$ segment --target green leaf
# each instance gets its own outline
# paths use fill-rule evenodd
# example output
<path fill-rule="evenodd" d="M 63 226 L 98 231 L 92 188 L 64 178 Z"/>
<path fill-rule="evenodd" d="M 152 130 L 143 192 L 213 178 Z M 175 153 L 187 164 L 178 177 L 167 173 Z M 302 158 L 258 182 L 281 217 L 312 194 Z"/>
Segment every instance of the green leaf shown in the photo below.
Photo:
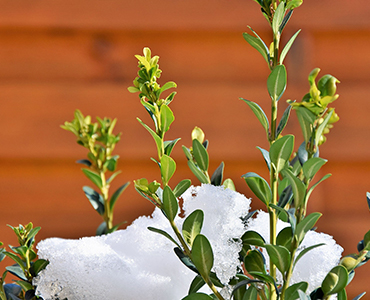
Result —
<path fill-rule="evenodd" d="M 293 232 L 291 227 L 286 227 L 280 231 L 277 236 L 276 241 L 277 245 L 283 246 L 288 249 L 290 248 L 293 235 Z"/>
<path fill-rule="evenodd" d="M 337 295 L 337 300 L 347 300 L 347 294 L 345 289 L 341 290 Z"/>
<path fill-rule="evenodd" d="M 251 109 L 266 131 L 267 137 L 269 136 L 269 122 L 267 117 L 262 108 L 257 104 L 249 100 L 244 99 L 242 98 L 238 98 L 246 102 Z"/>
<path fill-rule="evenodd" d="M 290 265 L 291 259 L 289 250 L 283 246 L 266 244 L 264 247 L 265 247 L 268 253 L 271 260 L 276 266 L 283 275 L 288 269 Z"/>
<path fill-rule="evenodd" d="M 178 212 L 178 202 L 173 192 L 169 186 L 165 186 L 163 190 L 163 203 L 161 207 L 170 221 L 173 221 L 176 216 Z"/>
<path fill-rule="evenodd" d="M 323 214 L 316 212 L 308 215 L 302 220 L 298 223 L 296 228 L 295 235 L 299 243 L 302 241 L 306 233 L 313 228 L 318 220 L 321 216 Z"/>
<path fill-rule="evenodd" d="M 204 214 L 203 211 L 198 209 L 198 210 L 193 211 L 185 220 L 182 227 L 182 233 L 185 240 L 187 244 L 191 247 L 195 238 L 198 234 L 200 234 L 203 223 Z"/>
<path fill-rule="evenodd" d="M 271 201 L 272 197 L 272 193 L 269 185 L 266 180 L 257 174 L 252 172 L 243 175 L 242 178 L 244 178 L 247 184 L 254 194 L 266 205 Z"/>
<path fill-rule="evenodd" d="M 206 148 L 201 144 L 199 140 L 195 139 L 192 142 L 193 151 L 193 155 L 196 162 L 200 169 L 205 172 L 208 170 L 209 164 L 209 157 Z"/>
<path fill-rule="evenodd" d="M 370 230 L 364 235 L 363 244 L 364 248 L 362 249 L 365 250 L 370 251 Z"/>
<path fill-rule="evenodd" d="M 321 246 L 326 245 L 325 243 L 322 243 L 318 244 L 312 245 L 304 249 L 299 253 L 294 262 L 294 266 L 295 266 L 301 257 L 311 250 Z"/>
<path fill-rule="evenodd" d="M 174 82 L 170 81 L 171 82 L 167 82 L 160 88 L 158 96 L 159 99 L 161 93 L 171 88 L 176 88 L 177 86 L 178 85 Z"/>
<path fill-rule="evenodd" d="M 11 258 L 18 263 L 16 264 L 18 265 L 7 266 L 6 269 L 8 272 L 19 278 L 23 280 L 28 281 L 27 277 L 24 274 L 25 270 L 23 266 L 24 263 L 20 260 L 17 256 L 11 253 L 7 252 L 6 255 Z M 16 261 L 15 257 L 17 257 L 18 259 L 18 261 Z M 21 263 L 22 265 L 19 264 Z"/>
<path fill-rule="evenodd" d="M 311 138 L 313 125 L 316 119 L 315 115 L 308 109 L 300 106 L 295 109 L 297 114 L 297 117 L 301 127 L 305 142 L 307 144 L 309 143 Z"/>
<path fill-rule="evenodd" d="M 292 285 L 287 288 L 285 294 L 285 300 L 295 300 L 299 299 L 299 295 L 298 292 L 299 290 L 305 293 L 306 292 L 308 287 L 308 283 L 306 282 L 299 282 L 297 283 Z"/>
<path fill-rule="evenodd" d="M 211 177 L 211 184 L 216 186 L 220 186 L 222 184 L 224 168 L 224 162 L 221 162 L 221 163 L 218 167 L 214 172 Z"/>
<path fill-rule="evenodd" d="M 181 138 L 177 138 L 177 139 L 170 141 L 165 141 L 164 144 L 164 154 L 168 155 L 169 157 L 171 154 L 173 149 L 176 144 L 180 139 Z"/>
<path fill-rule="evenodd" d="M 131 182 L 126 182 L 125 184 L 121 186 L 115 191 L 110 200 L 110 210 L 113 211 L 115 204 L 118 199 L 122 193 L 127 187 L 130 183 Z"/>
<path fill-rule="evenodd" d="M 202 293 L 193 293 L 181 299 L 184 300 L 212 300 L 214 299 L 210 296 L 206 294 Z"/>
<path fill-rule="evenodd" d="M 101 215 L 104 215 L 105 209 L 104 204 L 104 200 L 102 196 L 97 192 L 91 188 L 87 186 L 85 186 L 84 185 L 83 190 L 86 196 L 92 205 L 95 210 Z"/>
<path fill-rule="evenodd" d="M 257 289 L 253 286 L 250 286 L 247 290 L 242 300 L 257 300 L 258 293 Z"/>
<path fill-rule="evenodd" d="M 116 176 L 120 174 L 122 171 L 118 170 L 120 171 L 117 171 L 110 176 L 106 181 L 107 184 L 110 184 Z"/>
<path fill-rule="evenodd" d="M 236 189 L 233 181 L 231 180 L 233 179 L 227 178 L 229 179 L 225 179 L 222 185 L 225 189 L 226 189 L 226 188 L 231 190 L 236 191 Z"/>
<path fill-rule="evenodd" d="M 188 160 L 188 162 L 187 162 L 189 167 L 192 172 L 197 178 L 201 183 L 206 183 L 204 184 L 210 183 L 209 180 L 203 172 L 196 166 L 192 160 Z"/>
<path fill-rule="evenodd" d="M 283 64 L 283 62 L 286 56 L 292 45 L 299 33 L 300 33 L 301 29 L 295 33 L 287 43 L 283 49 L 280 55 L 280 61 L 279 59 L 280 64 Z"/>
<path fill-rule="evenodd" d="M 311 180 L 313 177 L 319 170 L 319 169 L 328 161 L 324 159 L 319 157 L 312 157 L 303 164 L 302 169 L 304 174 L 307 179 Z"/>
<path fill-rule="evenodd" d="M 339 265 L 337 266 L 336 266 L 329 272 L 325 278 L 322 283 L 321 288 L 325 295 L 332 295 L 338 293 L 346 287 L 348 280 L 348 272 L 345 267 Z"/>
<path fill-rule="evenodd" d="M 181 248 L 179 244 L 166 232 L 160 229 L 152 227 L 148 227 L 147 229 L 151 231 L 162 235 L 168 239 L 172 242 L 178 247 Z"/>
<path fill-rule="evenodd" d="M 269 153 L 271 162 L 275 165 L 276 169 L 276 172 L 279 173 L 286 165 L 289 161 L 290 157 L 292 154 L 294 146 L 294 136 L 292 135 L 287 135 L 282 137 L 277 140 L 271 145 Z"/>
<path fill-rule="evenodd" d="M 199 272 L 206 281 L 209 278 L 210 272 L 213 266 L 213 252 L 210 244 L 208 240 L 204 235 L 200 234 L 198 234 L 194 240 L 193 243 L 192 252 L 191 257 L 194 264 Z"/>
<path fill-rule="evenodd" d="M 176 168 L 176 164 L 174 160 L 169 156 L 165 155 L 163 155 L 161 159 L 160 170 L 161 168 L 161 174 L 164 185 L 166 185 L 172 177 L 175 172 Z"/>
<path fill-rule="evenodd" d="M 201 288 L 205 285 L 205 281 L 203 279 L 200 275 L 197 275 L 193 280 L 191 283 L 188 293 L 188 294 L 192 294 L 195 293 Z"/>
<path fill-rule="evenodd" d="M 263 256 L 260 251 L 256 250 L 250 250 L 244 258 L 244 266 L 248 273 L 255 272 L 259 272 L 265 274 L 266 274 L 266 271 L 265 260 Z"/>
<path fill-rule="evenodd" d="M 32 276 L 34 277 L 38 275 L 38 274 L 41 270 L 45 269 L 45 268 L 49 263 L 50 262 L 44 259 L 38 259 L 33 263 L 31 268 L 32 272 Z"/>
<path fill-rule="evenodd" d="M 295 207 L 297 208 L 303 205 L 304 205 L 305 198 L 306 192 L 306 188 L 302 181 L 298 178 L 288 169 L 283 169 L 282 172 L 283 176 L 287 178 L 290 182 L 293 192 Z"/>
<path fill-rule="evenodd" d="M 285 12 L 285 4 L 283 0 L 279 5 L 275 11 L 271 26 L 274 33 L 276 36 L 279 32 L 279 28 L 283 20 Z"/>
<path fill-rule="evenodd" d="M 105 221 L 103 221 L 98 227 L 96 231 L 96 236 L 100 236 L 108 233 L 108 230 L 107 225 Z"/>
<path fill-rule="evenodd" d="M 270 172 L 270 167 L 271 163 L 269 153 L 268 151 L 262 148 L 257 146 L 256 148 L 259 149 L 262 154 L 267 166 Z"/>
<path fill-rule="evenodd" d="M 156 144 L 158 153 L 158 157 L 161 157 L 162 149 L 162 141 L 160 137 L 148 126 L 144 123 L 138 118 L 137 119 L 142 126 L 151 134 Z"/>
<path fill-rule="evenodd" d="M 246 231 L 241 238 L 243 245 L 263 246 L 265 245 L 265 241 L 261 235 L 257 232 L 253 231 Z"/>
<path fill-rule="evenodd" d="M 176 198 L 180 197 L 191 185 L 191 181 L 189 179 L 185 179 L 178 183 L 177 185 L 174 189 L 173 191 L 175 195 Z"/>
<path fill-rule="evenodd" d="M 15 280 L 16 283 L 22 288 L 24 292 L 26 292 L 29 290 L 35 289 L 34 288 L 31 283 L 27 282 L 29 281 L 19 280 Z M 17 300 L 20 298 L 15 298 Z M 14 298 L 10 298 L 13 299 L 14 299 Z"/>
<path fill-rule="evenodd" d="M 96 173 L 88 169 L 82 169 L 82 170 L 88 179 L 92 181 L 97 187 L 102 188 L 102 180 L 100 176 Z"/>
<path fill-rule="evenodd" d="M 286 69 L 284 65 L 278 65 L 273 69 L 268 78 L 267 83 L 268 93 L 269 91 L 270 96 L 273 101 L 277 101 L 280 99 L 284 92 L 286 88 L 287 80 L 287 76 Z"/>
<path fill-rule="evenodd" d="M 287 123 L 289 118 L 292 107 L 292 106 L 289 105 L 285 110 L 283 115 L 279 123 L 276 131 L 276 135 L 277 137 L 281 134 Z"/>
<path fill-rule="evenodd" d="M 253 33 L 258 37 L 253 37 L 253 36 L 247 33 L 243 33 L 243 36 L 246 41 L 262 55 L 265 61 L 269 64 L 270 58 L 268 47 L 266 45 L 258 35 L 253 31 Z M 249 27 L 251 30 L 253 29 Z"/>
<path fill-rule="evenodd" d="M 366 293 L 367 292 L 364 292 L 358 295 L 354 298 L 352 299 L 354 300 L 358 300 L 362 298 Z"/>
<path fill-rule="evenodd" d="M 162 105 L 160 109 L 160 113 L 161 127 L 160 129 L 163 137 L 164 133 L 168 131 L 170 127 L 170 126 L 174 120 L 175 119 L 173 113 L 170 108 L 166 105 Z"/>

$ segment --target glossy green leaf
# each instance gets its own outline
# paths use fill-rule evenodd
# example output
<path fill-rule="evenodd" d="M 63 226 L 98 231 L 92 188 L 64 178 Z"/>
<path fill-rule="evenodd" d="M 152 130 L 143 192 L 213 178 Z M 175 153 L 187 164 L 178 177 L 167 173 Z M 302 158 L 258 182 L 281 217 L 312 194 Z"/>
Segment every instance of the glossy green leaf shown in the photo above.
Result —
<path fill-rule="evenodd" d="M 209 278 L 210 272 L 213 266 L 213 259 L 214 261 L 213 252 L 211 246 L 208 240 L 204 235 L 200 234 L 198 234 L 195 238 L 193 242 L 192 252 L 191 257 L 194 264 L 199 272 L 206 281 Z"/>
<path fill-rule="evenodd" d="M 162 207 L 161 207 L 170 221 L 173 221 L 176 216 L 177 215 L 179 206 L 178 207 L 178 202 L 173 192 L 169 186 L 165 186 L 163 190 L 163 200 Z"/>
<path fill-rule="evenodd" d="M 254 279 L 247 279 L 240 281 L 236 284 L 233 286 L 233 290 L 231 296 L 233 296 L 234 297 L 229 299 L 240 299 L 242 298 L 238 294 L 240 290 L 244 290 L 243 292 L 247 293 L 248 292 L 245 290 L 246 285 L 254 283 L 264 283 L 263 281 Z M 255 294 L 255 293 L 251 291 L 247 294 L 253 298 L 248 298 L 248 300 L 253 299 L 254 299 L 254 293 L 256 297 L 257 297 L 257 293 Z M 244 295 L 243 300 L 245 297 Z M 253 287 L 252 284 L 251 287 Z M 243 296 L 242 293 L 241 296 Z"/>
<path fill-rule="evenodd" d="M 176 197 L 177 198 L 181 196 L 191 185 L 191 180 L 187 179 L 185 179 L 183 180 L 177 184 L 173 191 Z"/>
<path fill-rule="evenodd" d="M 205 282 L 203 278 L 199 275 L 197 275 L 193 280 L 190 285 L 190 287 L 188 293 L 189 294 L 195 293 L 201 288 L 205 285 Z"/>
<path fill-rule="evenodd" d="M 370 251 L 370 230 L 364 235 L 363 244 L 363 249 L 369 251 Z"/>
<path fill-rule="evenodd" d="M 272 71 L 269 76 L 267 81 L 267 85 L 268 91 L 270 96 L 273 101 L 277 101 L 280 99 L 284 92 L 286 88 L 287 80 L 287 76 L 286 69 L 284 65 L 277 65 Z"/>
<path fill-rule="evenodd" d="M 231 180 L 233 179 L 228 178 L 224 180 L 223 184 L 222 184 L 224 188 L 227 188 L 231 190 L 236 191 L 236 189 L 233 181 Z"/>
<path fill-rule="evenodd" d="M 276 266 L 279 270 L 280 272 L 284 274 L 288 269 L 289 268 L 291 259 L 289 250 L 283 246 L 266 244 L 265 247 L 269 255 L 270 259 Z"/>
<path fill-rule="evenodd" d="M 262 55 L 265 61 L 269 64 L 270 57 L 268 48 L 266 45 L 259 36 L 255 37 L 247 33 L 243 33 L 243 36 L 246 41 Z M 252 32 L 255 34 L 256 34 L 254 31 Z M 249 28 L 252 30 L 250 27 Z"/>
<path fill-rule="evenodd" d="M 188 160 L 188 162 L 187 162 L 189 167 L 192 172 L 198 179 L 201 183 L 210 183 L 209 180 L 205 174 L 196 166 L 192 160 Z"/>
<path fill-rule="evenodd" d="M 313 228 L 318 220 L 321 216 L 323 214 L 316 212 L 315 212 L 308 215 L 302 220 L 297 224 L 296 228 L 295 235 L 299 243 L 302 241 L 306 233 Z"/>
<path fill-rule="evenodd" d="M 303 249 L 298 255 L 295 259 L 294 263 L 294 267 L 300 259 L 308 252 L 316 248 L 327 244 L 323 243 L 321 243 L 319 244 L 312 245 L 308 247 Z"/>
<path fill-rule="evenodd" d="M 161 93 L 167 90 L 172 88 L 176 88 L 177 86 L 178 85 L 174 82 L 170 81 L 171 82 L 166 82 L 160 89 L 158 94 L 158 98 L 159 98 Z"/>
<path fill-rule="evenodd" d="M 272 197 L 272 193 L 269 185 L 266 180 L 257 174 L 252 172 L 248 172 L 250 173 L 245 174 L 242 176 L 253 193 L 266 205 L 271 201 Z"/>
<path fill-rule="evenodd" d="M 108 230 L 107 225 L 105 221 L 103 221 L 98 227 L 96 231 L 96 236 L 100 236 L 108 233 Z"/>
<path fill-rule="evenodd" d="M 166 232 L 160 229 L 152 227 L 148 227 L 147 229 L 151 231 L 162 235 L 168 239 L 172 242 L 178 247 L 181 248 L 179 244 Z"/>
<path fill-rule="evenodd" d="M 285 296 L 285 300 L 295 300 L 299 299 L 299 296 L 298 292 L 299 290 L 305 293 L 306 292 L 308 287 L 308 283 L 306 282 L 299 282 L 290 286 L 286 289 Z"/>
<path fill-rule="evenodd" d="M 116 168 L 118 157 L 119 159 L 119 155 L 116 155 L 114 156 L 108 160 L 107 161 L 105 164 L 105 165 L 109 171 L 114 172 Z"/>
<path fill-rule="evenodd" d="M 109 206 L 110 204 L 110 210 L 113 211 L 116 202 L 120 196 L 130 183 L 131 182 L 127 182 L 121 186 L 115 191 L 110 200 Z"/>
<path fill-rule="evenodd" d="M 209 164 L 209 157 L 206 148 L 196 139 L 195 138 L 192 142 L 193 152 L 193 156 L 197 164 L 201 170 L 205 172 L 208 170 Z"/>
<path fill-rule="evenodd" d="M 307 179 L 311 180 L 313 177 L 319 170 L 319 169 L 328 161 L 324 159 L 319 157 L 312 157 L 303 164 L 302 169 L 304 174 Z"/>
<path fill-rule="evenodd" d="M 184 300 L 215 300 L 212 297 L 204 293 L 193 293 L 181 299 Z"/>
<path fill-rule="evenodd" d="M 323 281 L 321 287 L 321 288 L 325 295 L 332 295 L 338 293 L 343 289 L 346 287 L 348 280 L 348 273 L 345 267 L 338 265 L 331 269 L 331 270 L 327 275 Z"/>
<path fill-rule="evenodd" d="M 34 289 L 34 288 L 31 283 L 27 282 L 29 281 L 19 280 L 13 280 L 23 289 L 21 290 L 26 291 Z M 9 299 L 12 300 L 15 298 L 13 298 Z M 15 299 L 16 300 L 20 299 L 18 298 L 19 299 Z"/>
<path fill-rule="evenodd" d="M 166 105 L 162 105 L 160 109 L 160 115 L 161 125 L 160 129 L 163 137 L 164 133 L 168 131 L 175 118 L 174 119 L 174 115 L 170 108 Z"/>
<path fill-rule="evenodd" d="M 254 272 L 258 272 L 266 275 L 266 271 L 265 260 L 263 256 L 260 251 L 256 250 L 250 250 L 244 258 L 244 266 L 248 273 Z"/>
<path fill-rule="evenodd" d="M 283 0 L 278 6 L 276 10 L 275 11 L 271 26 L 273 31 L 275 35 L 279 33 L 279 29 L 284 17 L 285 9 L 285 4 Z"/>
<path fill-rule="evenodd" d="M 162 142 L 161 138 L 157 135 L 157 133 L 152 130 L 149 126 L 144 123 L 138 118 L 137 119 L 142 126 L 150 133 L 154 140 L 156 144 L 158 153 L 158 157 L 161 157 L 162 149 Z"/>
<path fill-rule="evenodd" d="M 269 122 L 267 117 L 262 108 L 257 104 L 249 100 L 244 99 L 242 98 L 238 98 L 246 102 L 251 109 L 264 128 L 268 138 L 269 135 Z"/>
<path fill-rule="evenodd" d="M 347 300 L 347 294 L 345 289 L 341 290 L 337 295 L 337 300 Z"/>
<path fill-rule="evenodd" d="M 358 300 L 362 298 L 366 293 L 367 292 L 364 292 L 358 295 L 354 298 L 352 299 L 354 300 Z"/>
<path fill-rule="evenodd" d="M 271 163 L 269 153 L 268 151 L 262 148 L 257 146 L 256 148 L 259 149 L 262 154 L 262 155 L 269 170 L 270 172 L 270 165 Z"/>
<path fill-rule="evenodd" d="M 295 109 L 296 111 L 297 117 L 301 127 L 305 142 L 307 144 L 310 142 L 313 128 L 313 125 L 316 119 L 315 115 L 308 109 L 300 106 Z"/>
<path fill-rule="evenodd" d="M 104 204 L 104 200 L 102 196 L 97 192 L 91 188 L 87 186 L 85 186 L 84 185 L 83 190 L 86 196 L 92 205 L 95 210 L 101 215 L 104 215 L 105 209 Z"/>
<path fill-rule="evenodd" d="M 221 162 L 221 163 L 218 167 L 214 172 L 211 177 L 211 184 L 216 186 L 220 186 L 222 184 L 224 168 L 224 162 Z"/>
<path fill-rule="evenodd" d="M 282 192 L 279 197 L 278 204 L 279 207 L 284 208 L 288 203 L 289 205 L 292 199 L 293 195 L 293 194 L 291 185 L 288 185 Z M 288 178 L 283 178 L 286 179 Z"/>
<path fill-rule="evenodd" d="M 182 232 L 184 239 L 189 246 L 191 247 L 195 238 L 198 234 L 200 234 L 203 223 L 204 214 L 203 211 L 198 209 L 198 210 L 193 211 L 185 220 L 182 227 Z"/>
<path fill-rule="evenodd" d="M 276 244 L 282 246 L 283 246 L 288 249 L 290 249 L 290 247 L 293 235 L 293 232 L 291 227 L 286 227 L 280 231 L 277 236 L 276 240 Z"/>
<path fill-rule="evenodd" d="M 294 136 L 292 135 L 287 135 L 282 137 L 277 140 L 271 145 L 269 153 L 271 162 L 273 163 L 276 169 L 276 172 L 279 173 L 286 165 L 288 163 L 293 151 L 294 145 Z"/>
<path fill-rule="evenodd" d="M 163 182 L 164 185 L 168 184 L 168 183 L 174 174 L 176 169 L 176 164 L 174 160 L 169 156 L 165 155 L 163 155 L 161 159 L 160 170 L 161 168 L 161 174 Z"/>
<path fill-rule="evenodd" d="M 23 280 L 28 281 L 28 280 L 24 274 L 25 270 L 23 266 L 25 264 L 20 259 L 19 257 L 12 253 L 6 252 L 6 255 L 14 260 L 17 264 L 11 266 L 7 266 L 6 269 L 8 272 L 19 278 Z M 17 259 L 15 258 L 16 256 L 17 258 Z"/>
<path fill-rule="evenodd" d="M 302 181 L 298 178 L 288 169 L 283 169 L 282 172 L 283 176 L 289 179 L 293 192 L 295 206 L 296 208 L 301 206 L 304 204 L 306 192 L 306 188 Z"/>
<path fill-rule="evenodd" d="M 33 273 L 32 276 L 37 276 L 39 272 L 45 268 L 49 263 L 50 262 L 44 259 L 38 259 L 33 263 L 31 268 Z"/>
<path fill-rule="evenodd" d="M 265 245 L 265 241 L 261 235 L 257 232 L 253 231 L 246 231 L 241 238 L 243 245 L 264 246 Z"/>
<path fill-rule="evenodd" d="M 110 176 L 106 181 L 107 184 L 110 184 L 116 176 L 120 174 L 122 171 L 118 170 L 120 171 L 117 171 Z"/>
<path fill-rule="evenodd" d="M 287 24 L 291 17 L 293 12 L 293 10 L 288 10 L 287 6 L 286 8 L 285 6 L 285 11 L 289 11 L 288 12 L 284 17 L 282 22 L 279 27 L 279 32 L 282 33 L 283 31 L 283 30 Z M 291 0 L 293 1 L 295 0 Z"/>
<path fill-rule="evenodd" d="M 181 138 L 177 138 L 177 139 L 170 141 L 165 141 L 164 144 L 164 154 L 168 155 L 169 157 L 171 154 L 173 149 L 176 144 L 180 139 Z"/>
<path fill-rule="evenodd" d="M 257 289 L 253 286 L 250 286 L 247 290 L 242 300 L 257 300 L 258 293 Z"/>
<path fill-rule="evenodd" d="M 192 157 L 190 149 L 184 146 L 182 146 L 183 151 L 185 155 L 188 160 L 192 160 Z"/>
<path fill-rule="evenodd" d="M 88 169 L 82 169 L 83 172 L 89 180 L 91 180 L 97 187 L 102 188 L 102 180 L 100 176 L 96 173 Z"/>
<path fill-rule="evenodd" d="M 284 128 L 285 128 L 289 118 L 292 107 L 292 106 L 289 105 L 285 110 L 283 115 L 278 125 L 276 132 L 276 136 L 278 137 L 282 132 Z"/>
<path fill-rule="evenodd" d="M 300 6 L 303 2 L 303 0 L 290 0 L 287 4 L 286 10 L 287 9 L 288 9 L 292 10 Z"/>
<path fill-rule="evenodd" d="M 287 54 L 290 49 L 296 38 L 300 32 L 302 30 L 298 30 L 291 38 L 284 47 L 280 55 L 280 64 L 283 64 L 283 62 Z"/>

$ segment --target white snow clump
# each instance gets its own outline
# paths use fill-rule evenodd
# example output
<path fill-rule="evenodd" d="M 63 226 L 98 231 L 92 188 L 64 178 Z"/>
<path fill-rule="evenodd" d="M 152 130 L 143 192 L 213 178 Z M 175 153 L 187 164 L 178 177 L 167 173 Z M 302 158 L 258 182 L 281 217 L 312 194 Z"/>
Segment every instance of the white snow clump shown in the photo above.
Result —
<path fill-rule="evenodd" d="M 175 245 L 166 238 L 147 229 L 149 226 L 159 228 L 173 235 L 171 227 L 160 210 L 156 209 L 151 217 L 138 217 L 129 228 L 101 237 L 87 237 L 77 240 L 68 240 L 56 238 L 51 238 L 40 242 L 37 246 L 39 257 L 49 260 L 49 264 L 35 281 L 37 288 L 37 294 L 45 300 L 81 300 L 116 299 L 135 300 L 140 299 L 163 300 L 179 300 L 186 296 L 191 282 L 195 276 L 194 272 L 185 267 L 176 256 L 173 250 Z M 241 248 L 241 242 L 233 240 L 240 237 L 246 230 L 241 219 L 248 213 L 250 205 L 250 199 L 234 191 L 210 185 L 203 185 L 199 187 L 192 187 L 183 195 L 185 215 L 189 214 L 196 209 L 202 209 L 205 213 L 202 232 L 210 241 L 214 252 L 215 262 L 213 270 L 224 284 L 236 274 L 236 270 L 239 265 L 238 254 Z M 178 216 L 175 221 L 180 230 L 184 219 Z"/>

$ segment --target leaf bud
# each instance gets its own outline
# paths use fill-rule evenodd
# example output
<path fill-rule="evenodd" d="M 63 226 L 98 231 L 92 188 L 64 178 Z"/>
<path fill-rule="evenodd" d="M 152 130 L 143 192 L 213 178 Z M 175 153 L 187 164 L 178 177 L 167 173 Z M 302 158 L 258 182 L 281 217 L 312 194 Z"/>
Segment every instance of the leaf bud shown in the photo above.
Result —
<path fill-rule="evenodd" d="M 191 136 L 192 140 L 196 139 L 202 144 L 204 141 L 205 135 L 201 128 L 200 128 L 196 126 L 193 130 L 191 134 Z"/>
<path fill-rule="evenodd" d="M 340 264 L 346 268 L 349 272 L 353 270 L 357 265 L 358 263 L 356 258 L 354 257 L 357 255 L 353 254 L 351 254 L 344 257 L 340 260 Z"/>

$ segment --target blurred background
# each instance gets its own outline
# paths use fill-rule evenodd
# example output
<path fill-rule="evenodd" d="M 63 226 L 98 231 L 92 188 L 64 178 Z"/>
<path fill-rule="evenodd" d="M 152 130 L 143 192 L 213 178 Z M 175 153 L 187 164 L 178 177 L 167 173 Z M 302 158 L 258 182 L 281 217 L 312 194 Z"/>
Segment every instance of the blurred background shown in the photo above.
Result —
<path fill-rule="evenodd" d="M 78 145 L 72 133 L 61 130 L 60 125 L 73 119 L 73 111 L 78 108 L 86 115 L 119 118 L 115 132 L 122 132 L 122 138 L 114 151 L 121 157 L 117 168 L 123 171 L 115 181 L 114 189 L 125 182 L 144 177 L 150 180 L 160 179 L 159 169 L 149 158 L 156 155 L 156 149 L 151 137 L 137 121 L 136 116 L 150 124 L 149 116 L 139 103 L 138 95 L 127 91 L 137 73 L 135 54 L 141 54 L 144 47 L 150 47 L 153 54 L 160 56 L 160 66 L 163 71 L 160 83 L 172 80 L 178 84 L 177 95 L 171 106 L 176 118 L 167 139 L 182 137 L 173 154 L 179 167 L 171 185 L 190 177 L 195 185 L 199 183 L 187 167 L 180 145 L 190 146 L 192 129 L 197 125 L 202 128 L 210 142 L 211 173 L 224 160 L 225 176 L 233 179 L 238 191 L 251 198 L 251 193 L 241 176 L 251 171 L 266 177 L 267 171 L 256 145 L 267 148 L 263 128 L 245 103 L 237 98 L 242 97 L 258 103 L 268 112 L 270 103 L 266 88 L 268 69 L 260 54 L 245 42 L 241 34 L 251 26 L 268 44 L 271 40 L 267 23 L 253 0 L 158 0 L 154 1 L 100 0 L 37 0 L 0 0 L 0 164 L 0 241 L 14 246 L 17 242 L 8 224 L 15 226 L 31 222 L 42 227 L 38 240 L 50 237 L 76 238 L 93 235 L 101 220 L 84 195 L 81 186 L 91 184 L 74 161 L 87 157 L 85 149 Z M 344 248 L 344 254 L 356 252 L 356 246 L 370 226 L 369 210 L 366 201 L 366 192 L 370 190 L 370 138 L 368 116 L 370 109 L 369 93 L 370 77 L 370 5 L 368 1 L 323 0 L 305 2 L 295 12 L 284 32 L 283 45 L 298 29 L 302 29 L 286 60 L 288 72 L 288 89 L 280 101 L 281 113 L 285 108 L 287 99 L 300 100 L 308 90 L 307 76 L 314 67 L 321 67 L 320 76 L 329 73 L 341 80 L 337 92 L 341 95 L 334 105 L 341 119 L 334 126 L 321 150 L 321 157 L 330 159 L 319 175 L 333 173 L 332 177 L 319 186 L 311 196 L 310 211 L 321 211 L 324 215 L 318 223 L 318 230 L 332 235 Z M 153 206 L 137 194 L 131 184 L 116 204 L 115 223 L 125 220 L 129 223 L 141 215 L 151 215 Z M 360 269 L 349 287 L 349 298 L 369 289 L 366 276 L 370 269 L 368 264 Z M 298 134 L 296 145 L 303 141 L 294 112 L 284 133 Z M 254 209 L 261 208 L 258 200 L 254 200 Z"/>

